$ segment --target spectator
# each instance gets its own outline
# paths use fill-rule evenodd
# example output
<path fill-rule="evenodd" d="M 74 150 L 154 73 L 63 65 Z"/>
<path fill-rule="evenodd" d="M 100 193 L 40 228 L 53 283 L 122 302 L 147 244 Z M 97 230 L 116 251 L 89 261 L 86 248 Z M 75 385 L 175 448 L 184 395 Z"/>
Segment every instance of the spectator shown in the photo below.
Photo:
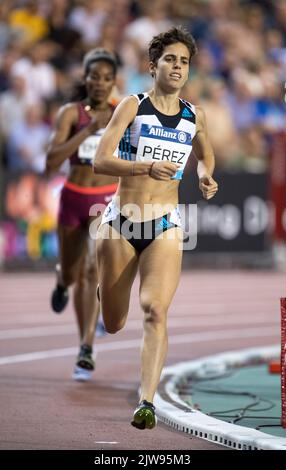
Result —
<path fill-rule="evenodd" d="M 7 145 L 7 152 L 8 168 L 14 171 L 33 171 L 41 174 L 45 168 L 46 153 L 47 145 L 50 134 L 50 128 L 43 121 L 43 106 L 39 103 L 35 102 L 27 106 L 25 113 L 24 121 L 16 124 L 9 135 Z"/>
<path fill-rule="evenodd" d="M 28 104 L 31 100 L 34 94 L 29 95 L 26 91 L 26 80 L 20 75 L 13 75 L 11 78 L 11 88 L 5 92 L 0 95 L 0 135 L 1 133 L 5 140 L 12 131 L 14 127 L 24 120 L 25 113 L 25 109 Z"/>
<path fill-rule="evenodd" d="M 79 32 L 82 38 L 83 43 L 86 48 L 93 46 L 100 40 L 101 34 L 101 30 L 104 22 L 107 17 L 106 9 L 109 5 L 104 5 L 104 1 L 98 0 L 84 0 L 81 6 L 76 7 L 71 13 L 69 20 L 69 26 Z"/>
<path fill-rule="evenodd" d="M 238 150 L 238 134 L 234 126 L 233 120 L 231 115 L 231 111 L 225 102 L 226 88 L 222 81 L 216 81 L 209 84 L 208 93 L 203 104 L 203 108 L 206 114 L 206 118 L 208 126 L 208 134 L 216 156 L 216 160 L 220 166 L 228 166 L 235 157 Z"/>
<path fill-rule="evenodd" d="M 48 62 L 51 55 L 50 42 L 45 40 L 35 44 L 30 51 L 29 57 L 23 57 L 19 60 L 15 62 L 12 68 L 12 74 L 25 77 L 27 85 L 27 93 L 34 93 L 39 100 L 52 97 L 56 90 L 56 74 L 54 69 L 50 63 Z"/>
<path fill-rule="evenodd" d="M 20 32 L 22 41 L 28 44 L 33 43 L 43 38 L 47 34 L 48 30 L 48 26 L 46 20 L 39 11 L 39 6 L 37 0 L 26 0 L 22 8 L 17 8 L 12 10 L 9 19 L 9 23 L 12 28 Z"/>

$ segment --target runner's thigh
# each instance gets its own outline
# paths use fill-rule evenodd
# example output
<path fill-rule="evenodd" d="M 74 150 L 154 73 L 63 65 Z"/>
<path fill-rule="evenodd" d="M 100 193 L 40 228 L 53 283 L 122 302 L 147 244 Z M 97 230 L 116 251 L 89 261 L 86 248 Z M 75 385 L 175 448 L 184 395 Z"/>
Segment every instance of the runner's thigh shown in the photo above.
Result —
<path fill-rule="evenodd" d="M 106 237 L 97 239 L 97 256 L 100 291 L 101 307 L 105 318 L 107 315 L 110 321 L 113 319 L 116 322 L 126 317 L 128 312 L 131 288 L 136 274 L 138 263 L 138 257 L 135 250 L 127 240 L 122 237 L 118 238 L 120 234 L 107 224 L 103 224 L 99 229 L 100 237 Z M 112 237 L 112 233 L 116 238 Z"/>
<path fill-rule="evenodd" d="M 164 310 L 167 310 L 171 302 L 177 287 L 181 270 L 182 252 L 180 248 L 181 244 L 181 229 L 177 228 L 172 228 L 163 233 L 161 238 L 157 238 L 141 253 L 139 261 L 140 283 L 140 302 L 143 308 L 149 307 L 155 303 L 161 305 Z"/>

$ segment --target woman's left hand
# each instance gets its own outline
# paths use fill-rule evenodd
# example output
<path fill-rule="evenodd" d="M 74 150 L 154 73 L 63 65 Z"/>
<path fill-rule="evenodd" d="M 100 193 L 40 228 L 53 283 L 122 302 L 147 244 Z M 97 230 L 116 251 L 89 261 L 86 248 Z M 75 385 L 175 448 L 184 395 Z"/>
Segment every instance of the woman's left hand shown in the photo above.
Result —
<path fill-rule="evenodd" d="M 199 179 L 199 187 L 203 194 L 203 196 L 206 200 L 210 199 L 215 195 L 218 190 L 218 185 L 216 181 L 209 175 L 205 175 Z"/>

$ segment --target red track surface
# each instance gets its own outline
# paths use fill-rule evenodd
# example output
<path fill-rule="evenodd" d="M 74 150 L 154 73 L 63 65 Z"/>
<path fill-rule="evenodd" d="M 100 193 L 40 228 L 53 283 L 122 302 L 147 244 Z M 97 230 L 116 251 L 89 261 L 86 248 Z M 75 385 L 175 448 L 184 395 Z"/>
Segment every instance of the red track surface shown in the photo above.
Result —
<path fill-rule="evenodd" d="M 116 335 L 97 340 L 100 349 L 93 381 L 87 384 L 72 382 L 71 375 L 76 351 L 69 351 L 68 347 L 77 349 L 78 343 L 74 316 L 71 305 L 61 316 L 54 315 L 49 309 L 49 296 L 54 280 L 51 274 L 1 274 L 0 279 L 0 408 L 0 449 L 110 449 L 117 450 L 134 449 L 167 450 L 226 449 L 220 446 L 180 433 L 160 423 L 154 431 L 139 431 L 130 426 L 129 422 L 136 404 L 139 375 L 139 347 L 141 336 L 141 315 L 137 300 L 138 283 L 134 284 L 128 322 L 124 330 Z M 224 351 L 280 343 L 280 321 L 279 298 L 285 295 L 285 275 L 271 272 L 221 271 L 185 271 L 182 275 L 180 284 L 170 312 L 169 323 L 170 344 L 167 365 Z M 38 352 L 46 352 L 43 358 L 25 355 Z"/>

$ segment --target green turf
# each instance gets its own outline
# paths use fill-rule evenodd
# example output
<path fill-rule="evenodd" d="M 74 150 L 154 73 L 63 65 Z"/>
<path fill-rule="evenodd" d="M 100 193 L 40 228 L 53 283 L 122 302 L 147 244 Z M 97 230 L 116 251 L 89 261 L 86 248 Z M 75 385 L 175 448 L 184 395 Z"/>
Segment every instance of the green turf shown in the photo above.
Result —
<path fill-rule="evenodd" d="M 269 374 L 267 365 L 249 366 L 237 369 L 233 369 L 229 371 L 230 375 L 211 379 L 198 380 L 190 379 L 186 385 L 180 389 L 180 395 L 186 402 L 199 407 L 202 412 L 208 413 L 217 418 L 240 425 L 258 429 L 266 433 L 282 437 L 286 437 L 286 429 L 281 428 L 281 399 L 280 378 L 280 374 Z M 243 409 L 250 406 L 243 414 L 243 419 L 236 420 L 234 419 L 242 415 Z M 278 425 L 272 427 L 271 424 Z M 256 401 L 260 402 L 254 405 Z M 253 397 L 246 394 L 254 395 Z"/>

